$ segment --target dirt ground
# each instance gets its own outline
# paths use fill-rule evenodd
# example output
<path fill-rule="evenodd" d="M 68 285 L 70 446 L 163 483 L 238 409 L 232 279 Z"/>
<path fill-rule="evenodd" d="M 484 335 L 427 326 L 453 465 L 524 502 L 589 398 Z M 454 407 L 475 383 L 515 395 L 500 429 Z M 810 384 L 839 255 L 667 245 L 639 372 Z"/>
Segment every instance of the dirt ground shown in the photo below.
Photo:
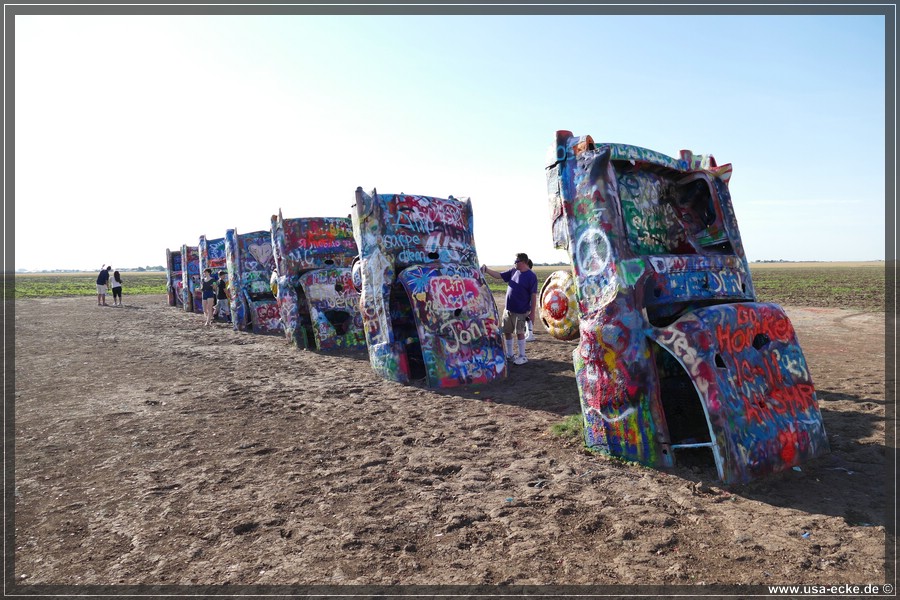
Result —
<path fill-rule="evenodd" d="M 351 585 L 724 584 L 864 584 L 885 582 L 885 523 L 889 504 L 885 443 L 884 314 L 787 306 L 813 373 L 832 453 L 797 470 L 742 486 L 726 487 L 717 481 L 714 466 L 658 471 L 587 453 L 580 444 L 549 434 L 549 427 L 579 410 L 571 356 L 576 343 L 553 340 L 540 327 L 526 366 L 512 366 L 507 380 L 479 388 L 435 390 L 383 381 L 372 373 L 366 355 L 326 355 L 292 349 L 283 338 L 233 331 L 228 323 L 204 329 L 201 316 L 167 306 L 164 296 L 135 296 L 122 308 L 98 307 L 93 297 L 21 300 L 15 304 L 15 581 L 17 586 L 109 584 Z"/>

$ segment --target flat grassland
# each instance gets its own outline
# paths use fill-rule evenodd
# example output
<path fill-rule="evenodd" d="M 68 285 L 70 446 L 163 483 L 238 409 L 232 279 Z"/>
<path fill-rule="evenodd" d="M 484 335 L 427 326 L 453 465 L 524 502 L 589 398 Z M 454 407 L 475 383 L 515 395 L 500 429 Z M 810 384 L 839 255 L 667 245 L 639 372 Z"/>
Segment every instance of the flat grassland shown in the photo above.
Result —
<path fill-rule="evenodd" d="M 76 296 L 89 296 L 96 295 L 96 284 L 97 272 L 68 272 L 64 273 L 15 273 L 15 298 L 65 297 Z M 123 283 L 123 294 L 137 295 L 144 294 L 166 294 L 166 272 L 145 271 L 147 272 L 124 272 L 120 273 Z"/>
<path fill-rule="evenodd" d="M 870 311 L 883 311 L 885 299 L 885 262 L 792 262 L 788 263 L 751 263 L 751 272 L 759 301 L 776 303 L 787 306 L 812 306 L 856 309 Z M 96 273 L 50 273 L 16 274 L 15 281 L 16 298 L 94 295 Z M 165 273 L 161 272 L 122 272 L 124 295 L 165 294 Z M 538 277 L 539 288 L 552 272 L 566 269 L 566 266 L 536 266 L 534 270 Z M 506 286 L 502 281 L 487 277 L 489 286 L 494 293 L 504 291 Z M 491 267 L 499 271 L 509 268 L 509 266 Z"/>

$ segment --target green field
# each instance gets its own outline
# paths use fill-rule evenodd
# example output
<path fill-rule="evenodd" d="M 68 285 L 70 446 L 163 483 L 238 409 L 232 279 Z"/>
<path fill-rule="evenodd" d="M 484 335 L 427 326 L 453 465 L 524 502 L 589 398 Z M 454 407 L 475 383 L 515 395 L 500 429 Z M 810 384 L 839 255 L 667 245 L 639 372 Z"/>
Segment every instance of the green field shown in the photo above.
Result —
<path fill-rule="evenodd" d="M 807 306 L 849 308 L 883 312 L 885 304 L 885 262 L 828 263 L 751 263 L 751 272 L 759 301 L 791 306 Z M 96 273 L 15 274 L 15 297 L 22 298 L 76 296 L 91 296 L 96 294 Z M 122 272 L 124 295 L 166 294 L 165 272 Z M 566 268 L 561 266 L 536 266 L 534 270 L 538 277 L 540 287 L 551 272 Z M 496 292 L 504 292 L 507 284 L 488 276 L 489 287 Z M 498 266 L 495 270 L 506 270 L 509 266 Z"/>
<path fill-rule="evenodd" d="M 15 278 L 15 298 L 83 296 L 96 296 L 96 283 L 97 273 L 44 273 L 26 274 L 16 273 Z M 120 272 L 123 284 L 123 295 L 166 294 L 166 277 L 165 272 Z"/>

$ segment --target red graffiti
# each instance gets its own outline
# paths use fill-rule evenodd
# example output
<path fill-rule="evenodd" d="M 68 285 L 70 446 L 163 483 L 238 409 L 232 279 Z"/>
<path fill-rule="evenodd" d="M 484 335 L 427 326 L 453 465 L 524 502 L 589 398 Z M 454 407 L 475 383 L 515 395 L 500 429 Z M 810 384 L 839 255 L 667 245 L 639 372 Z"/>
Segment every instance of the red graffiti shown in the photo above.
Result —
<path fill-rule="evenodd" d="M 739 304 L 735 304 L 736 320 L 739 325 L 752 325 L 754 330 L 758 329 L 759 319 L 759 313 L 752 308 Z"/>
<path fill-rule="evenodd" d="M 564 318 L 568 312 L 568 300 L 566 295 L 563 291 L 556 289 L 550 291 L 546 300 L 543 305 L 544 308 L 554 320 L 560 320 Z"/>
<path fill-rule="evenodd" d="M 770 410 L 770 406 L 765 400 L 764 396 L 758 392 L 753 392 L 748 395 L 743 395 L 744 408 L 744 412 L 748 420 L 758 423 L 765 423 L 771 421 Z"/>
<path fill-rule="evenodd" d="M 278 319 L 279 315 L 278 308 L 276 304 L 269 304 L 265 305 L 260 305 L 256 307 L 256 315 L 259 320 L 274 319 Z"/>
<path fill-rule="evenodd" d="M 783 341 L 791 341 L 794 337 L 794 331 L 792 325 L 786 315 L 782 314 L 778 314 L 765 319 L 762 324 L 762 332 L 770 338 L 774 340 Z"/>
<path fill-rule="evenodd" d="M 778 433 L 778 440 L 782 447 L 780 455 L 785 464 L 792 465 L 796 455 L 797 437 L 796 433 L 791 431 L 783 430 Z"/>
<path fill-rule="evenodd" d="M 771 340 L 789 342 L 794 339 L 794 330 L 788 318 L 782 313 L 774 313 L 766 310 L 764 315 L 749 307 L 735 305 L 737 326 L 733 329 L 731 323 L 716 325 L 716 339 L 720 348 L 729 353 L 739 353 L 754 343 L 755 336 L 761 333 Z"/>
<path fill-rule="evenodd" d="M 798 384 L 793 386 L 781 387 L 772 390 L 772 397 L 777 400 L 784 406 L 784 410 L 778 412 L 787 412 L 788 405 L 793 405 L 797 412 L 804 412 L 814 406 L 815 390 L 813 385 L 809 384 Z"/>
<path fill-rule="evenodd" d="M 752 343 L 753 337 L 753 332 L 748 328 L 732 331 L 732 325 L 729 323 L 725 325 L 717 324 L 716 329 L 716 338 L 719 348 L 730 354 L 736 354 L 741 352 Z"/>
<path fill-rule="evenodd" d="M 785 385 L 783 373 L 777 361 L 777 357 L 773 354 L 769 354 L 763 358 L 763 364 L 766 370 L 767 379 L 773 387 L 781 387 Z"/>
<path fill-rule="evenodd" d="M 464 308 L 472 298 L 477 298 L 479 295 L 479 290 L 475 281 L 469 279 L 465 279 L 449 277 L 436 277 L 429 281 L 431 295 L 439 307 L 451 309 L 460 308 Z"/>

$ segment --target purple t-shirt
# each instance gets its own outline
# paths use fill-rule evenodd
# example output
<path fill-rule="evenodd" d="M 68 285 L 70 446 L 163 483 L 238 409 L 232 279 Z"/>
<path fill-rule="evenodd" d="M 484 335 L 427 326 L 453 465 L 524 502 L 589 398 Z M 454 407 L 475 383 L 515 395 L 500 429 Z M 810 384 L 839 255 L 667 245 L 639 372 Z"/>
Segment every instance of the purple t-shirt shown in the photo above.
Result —
<path fill-rule="evenodd" d="M 511 312 L 529 314 L 531 310 L 531 301 L 532 295 L 537 293 L 537 278 L 534 272 L 530 270 L 520 271 L 515 268 L 509 270 L 501 273 L 502 279 L 508 283 L 506 298 L 506 309 Z"/>

